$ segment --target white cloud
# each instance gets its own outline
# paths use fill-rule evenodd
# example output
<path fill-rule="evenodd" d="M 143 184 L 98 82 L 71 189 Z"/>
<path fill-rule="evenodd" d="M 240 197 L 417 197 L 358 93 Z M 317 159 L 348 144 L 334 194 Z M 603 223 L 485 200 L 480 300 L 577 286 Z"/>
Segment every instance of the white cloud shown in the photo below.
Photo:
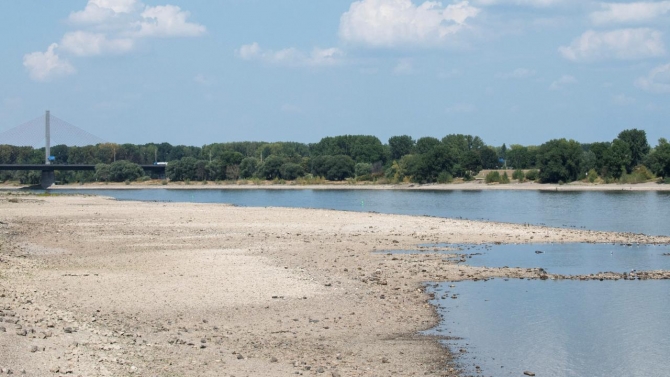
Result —
<path fill-rule="evenodd" d="M 519 68 L 510 72 L 502 73 L 497 74 L 496 77 L 502 79 L 523 79 L 531 77 L 535 75 L 537 71 L 527 69 L 525 68 Z"/>
<path fill-rule="evenodd" d="M 200 85 L 205 86 L 210 86 L 212 85 L 212 81 L 208 78 L 206 77 L 202 74 L 197 74 L 193 79 L 193 81 Z"/>
<path fill-rule="evenodd" d="M 591 13 L 590 17 L 592 21 L 597 24 L 616 23 L 635 23 L 651 21 L 664 15 L 670 12 L 670 1 L 659 1 L 657 2 L 643 2 L 621 3 L 601 3 L 601 10 Z"/>
<path fill-rule="evenodd" d="M 89 0 L 84 10 L 70 13 L 69 19 L 71 22 L 85 24 L 100 24 L 105 22 L 109 22 L 109 20 L 122 14 L 129 14 L 135 12 L 139 7 L 139 3 L 135 0 Z"/>
<path fill-rule="evenodd" d="M 574 61 L 590 61 L 602 59 L 620 59 L 624 60 L 641 59 L 660 56 L 665 54 L 665 48 L 662 38 L 662 34 L 658 31 L 647 28 L 629 28 L 627 29 L 621 29 L 605 32 L 598 32 L 591 30 L 587 31 L 577 38 L 568 46 L 563 46 L 559 48 L 559 52 L 564 58 Z"/>
<path fill-rule="evenodd" d="M 635 98 L 628 96 L 624 94 L 617 94 L 619 95 L 614 95 L 612 98 L 612 102 L 617 105 L 622 106 L 627 106 L 635 103 Z"/>
<path fill-rule="evenodd" d="M 563 75 L 562 77 L 552 83 L 549 87 L 550 90 L 560 90 L 566 87 L 567 86 L 575 84 L 578 82 L 573 76 L 567 75 Z"/>
<path fill-rule="evenodd" d="M 399 60 L 397 64 L 394 68 L 393 70 L 394 74 L 401 75 L 406 75 L 411 74 L 414 72 L 412 59 L 408 58 L 404 58 Z"/>
<path fill-rule="evenodd" d="M 180 7 L 171 5 L 157 6 L 153 7 L 147 6 L 141 14 L 142 20 L 139 24 L 140 29 L 136 34 L 140 37 L 192 37 L 204 34 L 206 30 L 204 26 L 186 21 L 190 14 L 188 11 L 182 11 Z"/>
<path fill-rule="evenodd" d="M 293 47 L 275 51 L 262 49 L 257 42 L 242 46 L 236 51 L 236 55 L 243 60 L 258 60 L 274 64 L 293 66 L 326 66 L 341 64 L 345 55 L 343 51 L 337 48 L 326 48 L 328 49 L 314 48 L 309 55 Z"/>
<path fill-rule="evenodd" d="M 470 5 L 468 1 L 463 1 L 443 7 L 438 1 L 427 1 L 417 6 L 410 0 L 359 0 L 351 4 L 350 9 L 341 16 L 340 21 L 339 34 L 342 39 L 347 42 L 377 47 L 392 47 L 406 45 L 439 45 L 466 26 L 466 20 L 477 16 L 480 10 Z"/>
<path fill-rule="evenodd" d="M 133 49 L 134 45 L 134 40 L 129 38 L 107 39 L 107 35 L 100 33 L 94 33 L 82 31 L 67 32 L 63 37 L 60 43 L 60 48 L 73 54 L 79 56 L 87 56 L 100 55 L 104 53 L 124 53 Z"/>
<path fill-rule="evenodd" d="M 485 6 L 498 5 L 506 5 L 510 4 L 515 5 L 537 7 L 547 7 L 561 4 L 570 2 L 573 0 L 474 0 L 473 2 L 477 5 Z"/>
<path fill-rule="evenodd" d="M 58 48 L 58 44 L 54 43 L 48 47 L 47 52 L 35 52 L 24 55 L 23 60 L 23 65 L 28 70 L 30 78 L 36 81 L 48 81 L 53 78 L 60 76 L 65 76 L 75 73 L 74 67 L 66 60 L 61 59 L 55 52 L 55 49 Z"/>
<path fill-rule="evenodd" d="M 670 64 L 665 64 L 652 69 L 646 77 L 642 77 L 636 80 L 635 85 L 639 88 L 648 91 L 658 93 L 670 93 Z"/>
<path fill-rule="evenodd" d="M 134 49 L 139 40 L 147 40 L 153 38 L 180 37 L 194 37 L 206 33 L 206 26 L 186 21 L 191 14 L 174 5 L 148 6 L 137 0 L 89 0 L 83 10 L 70 13 L 69 22 L 80 29 L 65 33 L 58 44 L 52 44 L 46 52 L 35 52 L 24 56 L 24 66 L 41 68 L 30 68 L 32 79 L 44 81 L 41 77 L 48 77 L 60 74 L 71 74 L 75 72 L 71 64 L 54 53 L 55 45 L 63 53 L 81 57 L 127 53 Z"/>

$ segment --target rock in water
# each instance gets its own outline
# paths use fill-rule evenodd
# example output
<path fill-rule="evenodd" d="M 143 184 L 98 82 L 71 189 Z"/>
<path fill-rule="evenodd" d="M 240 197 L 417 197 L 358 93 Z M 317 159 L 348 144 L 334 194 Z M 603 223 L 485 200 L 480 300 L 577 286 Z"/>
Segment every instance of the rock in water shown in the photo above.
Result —
<path fill-rule="evenodd" d="M 530 371 L 524 371 L 523 374 L 527 376 L 535 376 L 535 373 L 534 373 Z"/>

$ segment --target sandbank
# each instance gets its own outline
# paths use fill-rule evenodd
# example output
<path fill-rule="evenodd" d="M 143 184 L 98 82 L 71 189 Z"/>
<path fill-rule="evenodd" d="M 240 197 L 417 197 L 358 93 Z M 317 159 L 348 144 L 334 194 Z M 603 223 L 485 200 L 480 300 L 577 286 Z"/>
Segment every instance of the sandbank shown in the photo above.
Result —
<path fill-rule="evenodd" d="M 524 243 L 573 242 L 670 243 L 670 238 L 628 234 L 437 218 L 311 209 L 238 207 L 221 204 L 134 202 L 79 195 L 40 196 L 20 193 L 0 194 L 0 325 L 0 366 L 28 376 L 62 375 L 107 376 L 286 376 L 292 374 L 323 376 L 458 376 L 457 362 L 436 338 L 418 334 L 434 326 L 439 320 L 424 288 L 424 282 L 498 278 L 565 279 L 536 269 L 468 267 L 437 254 L 389 255 L 373 251 L 416 248 L 417 243 Z M 657 272 L 643 278 L 668 278 L 667 273 Z M 581 278 L 622 278 L 613 274 Z"/>

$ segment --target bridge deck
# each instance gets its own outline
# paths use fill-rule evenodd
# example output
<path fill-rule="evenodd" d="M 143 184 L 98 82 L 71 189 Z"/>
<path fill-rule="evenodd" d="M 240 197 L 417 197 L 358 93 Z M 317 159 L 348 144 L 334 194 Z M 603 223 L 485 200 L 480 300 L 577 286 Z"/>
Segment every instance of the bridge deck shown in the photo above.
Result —
<path fill-rule="evenodd" d="M 50 165 L 40 164 L 0 164 L 0 170 L 28 170 L 51 171 L 59 170 L 60 171 L 64 170 L 79 171 L 91 171 L 95 170 L 95 165 L 60 165 L 54 164 Z M 165 172 L 165 165 L 140 165 L 141 168 L 146 171 L 161 172 Z"/>

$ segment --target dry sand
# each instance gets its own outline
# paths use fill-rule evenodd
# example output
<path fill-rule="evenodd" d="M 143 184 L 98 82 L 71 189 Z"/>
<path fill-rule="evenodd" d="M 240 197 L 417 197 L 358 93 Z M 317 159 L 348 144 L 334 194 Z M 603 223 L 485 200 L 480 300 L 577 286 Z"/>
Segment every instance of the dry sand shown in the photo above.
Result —
<path fill-rule="evenodd" d="M 459 265 L 439 254 L 389 255 L 372 251 L 416 248 L 416 244 L 441 242 L 462 243 L 592 242 L 669 243 L 670 238 L 460 220 L 309 209 L 247 208 L 216 204 L 126 202 L 97 197 L 75 196 L 33 196 L 14 193 L 0 195 L 0 367 L 31 376 L 281 376 L 296 375 L 333 376 L 446 376 L 459 374 L 448 351 L 440 346 L 438 339 L 417 334 L 436 325 L 437 317 L 422 284 L 429 281 L 484 279 L 492 277 L 561 278 L 535 269 L 476 268 Z M 667 273 L 657 272 L 642 278 L 668 278 Z M 622 278 L 615 274 L 580 278 Z"/>

